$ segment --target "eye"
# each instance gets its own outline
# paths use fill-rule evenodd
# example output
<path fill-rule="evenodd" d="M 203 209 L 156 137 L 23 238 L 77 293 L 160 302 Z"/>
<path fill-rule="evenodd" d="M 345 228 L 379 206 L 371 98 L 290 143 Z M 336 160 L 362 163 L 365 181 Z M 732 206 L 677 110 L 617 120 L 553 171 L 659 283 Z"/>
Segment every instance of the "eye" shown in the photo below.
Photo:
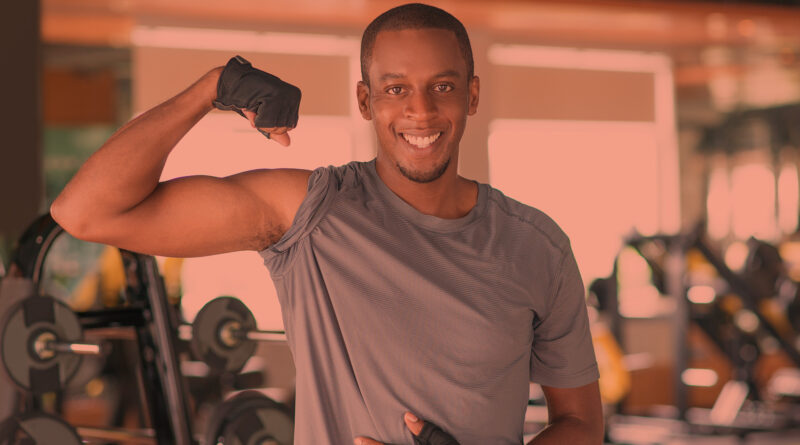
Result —
<path fill-rule="evenodd" d="M 453 86 L 449 84 L 443 83 L 439 84 L 434 85 L 434 91 L 442 93 L 447 92 L 449 92 L 453 90 Z"/>
<path fill-rule="evenodd" d="M 398 86 L 394 86 L 386 89 L 386 92 L 391 95 L 398 95 L 402 93 L 403 91 L 403 87 Z"/>

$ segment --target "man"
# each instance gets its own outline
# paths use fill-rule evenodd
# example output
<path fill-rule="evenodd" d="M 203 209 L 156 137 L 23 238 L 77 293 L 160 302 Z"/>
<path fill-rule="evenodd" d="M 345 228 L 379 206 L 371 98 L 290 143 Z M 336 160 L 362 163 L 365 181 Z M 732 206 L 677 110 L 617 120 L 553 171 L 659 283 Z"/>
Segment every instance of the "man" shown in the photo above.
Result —
<path fill-rule="evenodd" d="M 290 144 L 289 130 L 295 126 L 299 91 L 235 57 L 224 67 L 215 68 L 183 92 L 126 124 L 83 166 L 51 208 L 54 216 L 74 236 L 146 253 L 182 257 L 206 255 L 244 249 L 260 251 L 275 283 L 297 372 L 295 441 L 299 444 L 410 443 L 433 431 L 442 443 L 452 443 L 436 426 L 463 444 L 520 444 L 530 381 L 541 383 L 548 403 L 549 425 L 532 443 L 600 444 L 603 427 L 595 361 L 588 326 L 583 287 L 566 235 L 543 213 L 510 199 L 489 186 L 458 176 L 458 148 L 468 117 L 477 111 L 479 88 L 466 31 L 458 20 L 438 8 L 413 3 L 387 11 L 369 25 L 362 40 L 362 79 L 356 96 L 362 117 L 373 122 L 380 147 L 375 160 L 307 171 L 286 169 L 256 170 L 221 178 L 194 176 L 158 183 L 165 160 L 176 142 L 214 106 L 241 112 L 257 129 L 284 146 Z"/>

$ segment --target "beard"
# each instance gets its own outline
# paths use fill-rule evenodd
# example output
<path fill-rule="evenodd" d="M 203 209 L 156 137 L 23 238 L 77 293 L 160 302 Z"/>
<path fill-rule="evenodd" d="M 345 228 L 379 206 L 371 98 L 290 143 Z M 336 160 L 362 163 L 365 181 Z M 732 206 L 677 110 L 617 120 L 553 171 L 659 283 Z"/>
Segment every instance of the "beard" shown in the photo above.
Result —
<path fill-rule="evenodd" d="M 445 172 L 448 167 L 450 162 L 449 156 L 441 165 L 437 166 L 432 169 L 427 171 L 412 170 L 404 167 L 398 163 L 396 165 L 401 174 L 410 180 L 419 183 L 428 183 L 437 179 Z"/>

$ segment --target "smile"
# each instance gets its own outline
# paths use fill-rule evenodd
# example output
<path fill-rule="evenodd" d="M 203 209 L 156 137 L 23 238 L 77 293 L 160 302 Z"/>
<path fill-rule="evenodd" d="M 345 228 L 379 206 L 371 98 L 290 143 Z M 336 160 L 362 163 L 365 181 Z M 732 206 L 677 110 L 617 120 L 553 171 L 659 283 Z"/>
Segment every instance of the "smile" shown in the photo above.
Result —
<path fill-rule="evenodd" d="M 410 144 L 418 148 L 426 148 L 432 144 L 441 136 L 442 132 L 438 132 L 428 136 L 418 136 L 401 133 L 402 137 Z"/>

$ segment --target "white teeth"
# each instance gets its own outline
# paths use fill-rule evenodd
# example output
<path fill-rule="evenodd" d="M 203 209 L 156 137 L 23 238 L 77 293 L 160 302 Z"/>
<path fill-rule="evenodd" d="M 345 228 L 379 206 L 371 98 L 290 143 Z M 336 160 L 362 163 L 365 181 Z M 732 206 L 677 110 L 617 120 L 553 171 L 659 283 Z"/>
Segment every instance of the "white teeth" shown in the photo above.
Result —
<path fill-rule="evenodd" d="M 415 146 L 419 148 L 424 148 L 430 145 L 437 140 L 441 133 L 441 132 L 425 137 L 421 137 L 410 135 L 404 133 L 402 134 L 405 140 L 410 144 Z"/>

